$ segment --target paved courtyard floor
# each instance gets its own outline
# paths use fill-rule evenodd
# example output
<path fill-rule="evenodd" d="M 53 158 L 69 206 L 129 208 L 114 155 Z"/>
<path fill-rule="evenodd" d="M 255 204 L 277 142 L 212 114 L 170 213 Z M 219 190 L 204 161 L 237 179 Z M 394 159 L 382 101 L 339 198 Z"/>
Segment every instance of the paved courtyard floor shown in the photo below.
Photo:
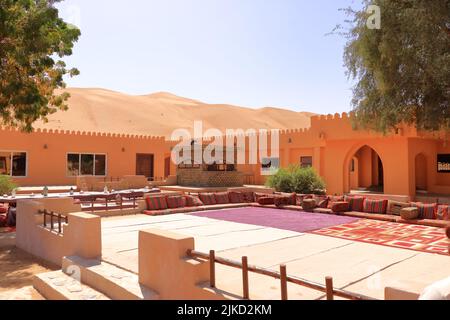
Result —
<path fill-rule="evenodd" d="M 278 270 L 280 264 L 286 264 L 288 274 L 324 284 L 326 276 L 332 276 L 336 287 L 380 299 L 384 299 L 384 287 L 393 286 L 420 292 L 427 284 L 449 277 L 450 260 L 448 256 L 390 247 L 350 240 L 274 228 L 252 224 L 240 223 L 185 214 L 162 216 L 150 216 L 140 215 L 102 219 L 103 259 L 134 272 L 138 270 L 138 230 L 156 228 L 193 236 L 195 240 L 196 250 L 207 252 L 213 248 L 219 256 L 239 261 L 243 255 L 248 256 L 249 263 L 268 269 Z M 279 299 L 280 295 L 279 281 L 265 276 L 250 274 L 250 294 L 252 299 Z M 217 286 L 238 296 L 242 293 L 242 283 L 240 270 L 218 265 L 217 270 Z M 289 299 L 323 299 L 322 293 L 295 285 L 289 285 Z"/>

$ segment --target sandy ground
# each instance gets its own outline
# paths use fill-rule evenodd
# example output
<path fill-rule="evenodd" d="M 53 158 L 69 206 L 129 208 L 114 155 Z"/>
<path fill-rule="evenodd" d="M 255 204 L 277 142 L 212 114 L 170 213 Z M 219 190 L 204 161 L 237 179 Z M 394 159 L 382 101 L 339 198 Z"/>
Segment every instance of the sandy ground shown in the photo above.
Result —
<path fill-rule="evenodd" d="M 41 273 L 61 269 L 56 266 L 52 265 L 34 257 L 27 253 L 15 247 L 8 247 L 0 248 L 0 274 L 2 275 L 0 278 L 0 299 L 8 299 L 12 297 L 8 295 L 15 290 L 20 289 L 17 293 L 23 293 L 29 289 L 32 285 L 33 275 Z"/>
<path fill-rule="evenodd" d="M 203 121 L 203 129 L 216 128 L 223 132 L 227 129 L 293 129 L 309 127 L 311 113 L 290 111 L 285 109 L 269 107 L 258 109 L 254 109 L 224 104 L 209 104 L 186 98 L 179 97 L 169 93 L 158 93 L 140 96 L 134 96 L 103 89 L 81 88 L 69 88 L 65 90 L 71 95 L 68 111 L 60 112 L 50 115 L 48 123 L 37 122 L 35 126 L 39 128 L 86 131 L 138 134 L 164 136 L 169 137 L 175 129 L 182 128 L 192 130 L 195 121 Z"/>

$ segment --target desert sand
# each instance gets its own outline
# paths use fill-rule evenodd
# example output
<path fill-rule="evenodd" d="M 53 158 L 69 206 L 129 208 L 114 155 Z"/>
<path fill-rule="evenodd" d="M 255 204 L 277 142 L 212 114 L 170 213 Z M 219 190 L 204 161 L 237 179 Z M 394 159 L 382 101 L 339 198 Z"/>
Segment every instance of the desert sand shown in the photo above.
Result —
<path fill-rule="evenodd" d="M 279 108 L 269 107 L 254 109 L 224 104 L 209 104 L 163 92 L 140 96 L 133 96 L 104 89 L 84 88 L 69 88 L 64 90 L 71 95 L 68 111 L 59 111 L 49 117 L 49 122 L 44 124 L 41 120 L 35 124 L 35 128 L 118 133 L 140 134 L 170 137 L 174 129 L 183 128 L 192 132 L 194 121 L 202 119 L 204 130 L 215 127 L 225 133 L 225 129 L 283 129 L 304 128 L 310 126 L 310 118 L 313 114 L 305 112 L 296 112 Z"/>

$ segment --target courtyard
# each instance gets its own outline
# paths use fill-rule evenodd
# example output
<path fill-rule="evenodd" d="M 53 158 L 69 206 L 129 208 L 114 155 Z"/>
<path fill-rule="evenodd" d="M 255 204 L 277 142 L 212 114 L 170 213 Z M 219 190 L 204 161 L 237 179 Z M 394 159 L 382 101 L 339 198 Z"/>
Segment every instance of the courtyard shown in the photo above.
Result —
<path fill-rule="evenodd" d="M 448 246 L 443 229 L 429 227 L 418 235 L 416 229 L 407 225 L 395 224 L 403 227 L 406 233 L 397 235 L 398 239 L 407 239 L 417 247 L 407 245 L 400 247 L 393 244 L 396 230 L 388 241 L 380 244 L 354 235 L 325 235 L 336 228 L 359 224 L 358 227 L 375 229 L 372 221 L 362 219 L 276 210 L 255 211 L 255 208 L 244 208 L 237 210 L 225 210 L 188 214 L 178 214 L 163 216 L 152 216 L 140 215 L 102 219 L 102 259 L 121 268 L 138 273 L 138 234 L 140 230 L 153 229 L 162 229 L 194 237 L 197 250 L 206 253 L 214 249 L 217 256 L 240 261 L 242 256 L 247 256 L 249 264 L 278 272 L 280 264 L 286 264 L 288 275 L 324 284 L 326 276 L 332 276 L 335 287 L 374 298 L 383 300 L 385 287 L 390 286 L 418 293 L 427 285 L 447 277 L 450 260 L 447 254 L 426 251 L 431 247 Z M 216 287 L 237 298 L 242 297 L 242 275 L 240 270 L 217 264 Z M 250 299 L 280 299 L 280 281 L 265 276 L 250 274 Z M 295 285 L 288 284 L 289 299 L 324 299 L 323 293 Z M 389 223 L 385 222 L 377 228 L 388 228 L 392 227 Z M 424 237 L 431 241 L 431 245 L 423 246 Z"/>

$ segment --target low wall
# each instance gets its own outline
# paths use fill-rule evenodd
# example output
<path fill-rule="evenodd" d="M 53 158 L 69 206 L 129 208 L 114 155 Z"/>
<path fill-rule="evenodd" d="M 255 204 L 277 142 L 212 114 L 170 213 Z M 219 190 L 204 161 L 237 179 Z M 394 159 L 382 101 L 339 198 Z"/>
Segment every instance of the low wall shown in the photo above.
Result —
<path fill-rule="evenodd" d="M 218 172 L 210 171 L 204 171 L 200 169 L 179 169 L 177 172 L 177 177 L 178 185 L 182 186 L 203 187 L 236 187 L 243 186 L 244 182 L 244 173 L 237 171 L 222 171 Z"/>
<path fill-rule="evenodd" d="M 80 205 L 73 204 L 73 198 L 62 198 L 58 199 L 20 200 L 17 204 L 16 246 L 21 249 L 33 255 L 60 266 L 64 256 L 76 255 L 88 259 L 96 258 L 101 256 L 101 222 L 100 217 L 82 212 Z M 45 209 L 57 213 L 68 215 L 68 224 L 64 224 L 61 234 L 43 227 L 43 215 L 38 212 Z"/>
<path fill-rule="evenodd" d="M 208 287 L 210 278 L 209 267 L 209 263 L 204 260 L 191 258 L 187 256 L 187 250 L 195 250 L 195 245 L 194 238 L 175 233 L 168 231 L 157 229 L 152 229 L 139 232 L 139 282 L 143 285 L 157 292 L 161 300 L 222 300 L 227 299 L 225 295 Z"/>

